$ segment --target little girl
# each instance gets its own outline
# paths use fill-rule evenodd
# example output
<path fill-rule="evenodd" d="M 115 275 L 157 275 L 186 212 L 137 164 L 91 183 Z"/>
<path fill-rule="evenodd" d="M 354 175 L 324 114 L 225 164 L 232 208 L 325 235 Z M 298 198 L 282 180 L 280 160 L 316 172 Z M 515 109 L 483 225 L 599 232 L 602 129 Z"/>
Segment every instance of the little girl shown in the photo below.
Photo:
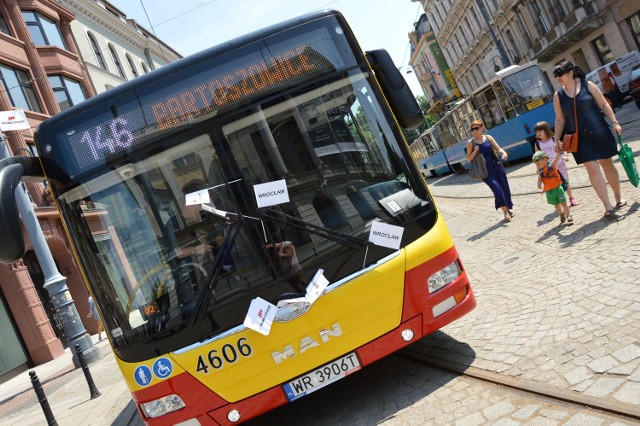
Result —
<path fill-rule="evenodd" d="M 558 153 L 556 153 L 555 148 L 554 134 L 550 127 L 549 123 L 540 120 L 534 127 L 537 139 L 536 144 L 536 151 L 542 150 L 546 153 L 550 161 L 553 161 Z M 576 206 L 579 204 L 573 196 L 571 186 L 569 183 L 568 171 L 564 160 L 566 159 L 565 154 L 559 158 L 557 165 L 558 170 L 566 182 L 567 188 L 566 192 L 569 197 L 570 206 Z"/>

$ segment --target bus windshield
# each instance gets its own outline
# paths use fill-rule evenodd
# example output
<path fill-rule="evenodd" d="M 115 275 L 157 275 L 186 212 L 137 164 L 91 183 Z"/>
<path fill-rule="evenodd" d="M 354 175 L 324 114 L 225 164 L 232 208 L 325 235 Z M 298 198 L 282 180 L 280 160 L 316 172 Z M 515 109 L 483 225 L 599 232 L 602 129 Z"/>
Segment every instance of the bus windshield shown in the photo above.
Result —
<path fill-rule="evenodd" d="M 396 250 L 368 243 L 371 221 L 380 221 L 403 227 L 402 246 L 412 242 L 434 225 L 437 214 L 422 180 L 406 177 L 416 174 L 407 149 L 400 148 L 401 134 L 393 123 L 367 67 L 363 64 L 279 89 L 277 93 L 254 98 L 241 106 L 189 121 L 190 125 L 167 128 L 149 140 L 107 157 L 107 167 L 96 169 L 91 158 L 84 159 L 89 171 L 74 183 L 54 182 L 59 191 L 60 207 L 94 293 L 103 308 L 103 321 L 120 358 L 132 362 L 148 358 L 150 350 L 160 355 L 208 338 L 216 338 L 241 328 L 251 300 L 258 296 L 273 303 L 303 295 L 307 284 L 320 265 L 332 286 L 338 286 L 360 272 L 394 254 Z M 290 202 L 257 209 L 254 185 L 285 180 Z M 70 161 L 58 155 L 59 162 Z"/>

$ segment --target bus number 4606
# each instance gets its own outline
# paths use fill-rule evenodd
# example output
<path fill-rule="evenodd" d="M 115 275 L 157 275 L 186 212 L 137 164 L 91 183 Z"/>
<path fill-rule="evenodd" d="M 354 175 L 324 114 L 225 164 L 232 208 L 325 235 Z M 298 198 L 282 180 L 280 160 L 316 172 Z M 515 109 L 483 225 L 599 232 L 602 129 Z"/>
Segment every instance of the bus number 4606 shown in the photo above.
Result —
<path fill-rule="evenodd" d="M 252 352 L 251 346 L 245 342 L 247 338 L 240 338 L 235 344 L 224 344 L 220 350 L 214 349 L 208 352 L 206 359 L 202 354 L 198 358 L 196 372 L 201 373 L 208 374 L 210 367 L 217 370 L 224 367 L 225 363 L 230 364 L 237 362 L 240 356 L 249 357 Z"/>

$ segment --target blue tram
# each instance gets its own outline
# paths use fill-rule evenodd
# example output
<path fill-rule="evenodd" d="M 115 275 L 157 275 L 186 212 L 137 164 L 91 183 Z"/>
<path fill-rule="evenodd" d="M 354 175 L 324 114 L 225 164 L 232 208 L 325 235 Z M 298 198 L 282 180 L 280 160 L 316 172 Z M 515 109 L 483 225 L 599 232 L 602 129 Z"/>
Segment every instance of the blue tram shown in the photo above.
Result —
<path fill-rule="evenodd" d="M 426 131 L 411 146 L 423 173 L 432 175 L 468 170 L 469 166 L 466 156 L 466 143 L 471 137 L 470 122 L 481 118 L 487 131 L 508 154 L 511 161 L 531 157 L 535 136 L 534 126 L 539 121 L 547 121 L 553 126 L 555 118 L 553 108 L 553 89 L 535 61 L 521 66 L 514 65 L 497 72 L 494 78 L 479 88 L 469 97 L 456 103 L 434 126 Z M 429 149 L 419 150 L 412 147 L 416 143 L 425 145 Z"/>

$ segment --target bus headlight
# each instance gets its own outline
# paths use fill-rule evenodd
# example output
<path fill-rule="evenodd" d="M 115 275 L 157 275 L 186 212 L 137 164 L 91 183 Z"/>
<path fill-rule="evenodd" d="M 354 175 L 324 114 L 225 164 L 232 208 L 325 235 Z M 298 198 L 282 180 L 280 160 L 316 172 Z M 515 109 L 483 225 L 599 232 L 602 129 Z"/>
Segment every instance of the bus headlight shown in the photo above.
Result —
<path fill-rule="evenodd" d="M 149 402 L 141 404 L 141 408 L 142 408 L 147 417 L 153 418 L 161 416 L 178 410 L 185 407 L 185 405 L 181 398 L 177 394 L 173 394 L 162 398 Z"/>
<path fill-rule="evenodd" d="M 461 268 L 456 260 L 439 271 L 433 274 L 428 280 L 428 290 L 430 294 L 435 292 L 454 281 L 461 273 Z"/>

